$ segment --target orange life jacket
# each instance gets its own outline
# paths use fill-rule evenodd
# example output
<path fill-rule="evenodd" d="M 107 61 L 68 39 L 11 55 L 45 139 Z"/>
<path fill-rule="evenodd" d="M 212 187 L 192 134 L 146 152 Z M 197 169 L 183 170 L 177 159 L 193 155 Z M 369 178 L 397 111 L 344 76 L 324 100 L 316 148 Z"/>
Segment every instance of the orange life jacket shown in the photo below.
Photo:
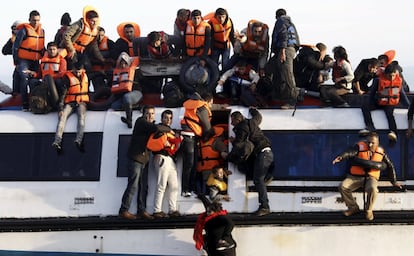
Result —
<path fill-rule="evenodd" d="M 98 47 L 101 53 L 104 58 L 108 58 L 110 55 L 110 51 L 108 43 L 108 39 L 110 39 L 106 36 L 104 36 L 101 41 L 98 42 Z M 108 63 L 91 63 L 91 71 L 97 72 L 100 71 L 104 71 L 111 70 L 112 68 L 112 64 Z"/>
<path fill-rule="evenodd" d="M 122 40 L 123 38 L 123 40 L 128 43 L 128 52 L 129 56 L 134 56 L 133 46 L 133 42 L 128 40 L 125 36 L 124 33 L 124 27 L 129 24 L 130 24 L 133 26 L 134 30 L 134 38 L 140 37 L 140 27 L 137 23 L 133 22 L 123 22 L 117 26 L 117 30 L 118 34 Z"/>
<path fill-rule="evenodd" d="M 79 35 L 75 42 L 73 42 L 73 46 L 76 51 L 82 53 L 83 53 L 85 49 L 92 41 L 96 39 L 99 31 L 98 30 L 98 26 L 97 26 L 93 29 L 92 30 L 87 21 L 87 20 L 86 16 L 88 12 L 93 11 L 97 12 L 97 11 L 94 7 L 90 6 L 85 6 L 83 9 L 83 16 L 82 20 L 83 26 L 82 30 Z"/>
<path fill-rule="evenodd" d="M 224 25 L 219 22 L 215 17 L 212 17 L 209 22 L 212 28 L 213 46 L 219 49 L 226 49 L 230 48 L 230 42 L 231 44 L 230 38 L 230 34 L 232 26 L 232 23 L 230 18 L 228 18 L 226 23 Z"/>
<path fill-rule="evenodd" d="M 131 65 L 129 67 L 123 68 L 116 67 L 113 72 L 113 79 L 112 83 L 111 92 L 115 94 L 118 93 L 128 92 L 132 91 L 133 87 L 134 80 L 136 67 L 139 65 L 139 59 L 138 57 L 134 57 L 133 56 Z"/>
<path fill-rule="evenodd" d="M 175 137 L 174 133 L 169 132 L 167 133 L 157 132 L 152 134 L 151 134 L 148 141 L 147 142 L 147 146 L 146 144 L 147 149 L 155 153 L 155 154 L 159 153 L 163 154 L 166 153 L 170 156 L 176 155 L 175 154 L 178 149 L 181 142 L 181 140 L 179 137 Z M 168 147 L 164 146 L 167 140 L 170 144 L 170 146 Z"/>
<path fill-rule="evenodd" d="M 260 55 L 261 53 L 265 52 L 268 45 L 269 37 L 268 33 L 269 29 L 267 24 L 262 23 L 256 20 L 251 20 L 248 22 L 247 31 L 247 40 L 242 46 L 243 53 L 248 56 L 256 57 Z M 255 41 L 253 35 L 253 24 L 257 23 L 257 22 L 261 23 L 263 28 L 263 32 L 262 36 L 259 41 Z"/>
<path fill-rule="evenodd" d="M 197 169 L 196 167 L 197 172 L 207 171 L 211 171 L 214 167 L 224 164 L 224 160 L 221 156 L 220 152 L 214 150 L 213 148 L 213 144 L 217 138 L 223 135 L 224 131 L 225 128 L 219 125 L 217 125 L 213 127 L 215 132 L 215 135 L 208 140 L 209 141 L 203 142 L 201 140 L 199 147 L 199 154 L 197 164 Z"/>
<path fill-rule="evenodd" d="M 86 74 L 83 70 L 81 77 L 81 81 L 70 71 L 69 71 L 64 74 L 69 78 L 70 84 L 68 91 L 66 94 L 64 102 L 67 103 L 73 102 L 75 101 L 79 103 L 80 102 L 89 102 L 88 90 L 89 82 L 88 84 L 88 79 Z"/>
<path fill-rule="evenodd" d="M 185 107 L 184 117 L 181 121 L 182 126 L 184 124 L 188 126 L 194 134 L 201 137 L 203 132 L 201 124 L 198 116 L 197 115 L 197 109 L 203 106 L 207 109 L 209 118 L 211 119 L 212 114 L 209 106 L 206 101 L 189 99 L 183 103 L 184 109 Z"/>
<path fill-rule="evenodd" d="M 211 28 L 208 22 L 202 21 L 195 29 L 195 26 L 191 19 L 187 23 L 186 31 L 185 35 L 186 51 L 188 56 L 200 56 L 204 54 L 204 46 L 206 38 L 205 37 L 205 33 L 207 28 Z M 210 55 L 211 51 L 211 49 L 209 49 L 209 51 L 207 55 Z"/>
<path fill-rule="evenodd" d="M 20 59 L 31 60 L 39 60 L 42 58 L 42 54 L 45 47 L 44 41 L 45 37 L 44 31 L 41 27 L 41 25 L 35 30 L 30 24 L 26 23 L 22 25 L 26 30 L 26 38 L 22 40 L 22 41 L 18 49 L 18 56 Z"/>
<path fill-rule="evenodd" d="M 49 58 L 48 53 L 49 52 L 46 52 L 41 60 L 41 64 L 40 67 L 43 80 L 46 75 L 49 75 L 54 78 L 57 78 L 61 76 L 61 74 L 59 74 L 60 68 L 60 64 L 63 58 L 62 55 L 58 54 L 57 56 Z"/>
<path fill-rule="evenodd" d="M 379 105 L 398 105 L 399 103 L 400 97 L 400 93 L 402 89 L 402 80 L 398 73 L 393 81 L 392 81 L 387 78 L 383 73 L 381 73 L 378 78 L 378 84 L 377 97 L 377 101 Z"/>
<path fill-rule="evenodd" d="M 364 141 L 361 141 L 357 143 L 359 150 L 357 157 L 365 160 L 369 160 L 373 161 L 380 162 L 382 161 L 385 153 L 383 148 L 382 147 L 378 147 L 375 152 L 371 154 L 368 144 Z M 365 171 L 363 167 L 354 165 L 350 167 L 350 172 L 352 175 L 361 176 L 365 176 Z M 376 169 L 371 169 L 368 171 L 368 175 L 377 179 L 378 180 L 380 176 L 380 170 Z"/>

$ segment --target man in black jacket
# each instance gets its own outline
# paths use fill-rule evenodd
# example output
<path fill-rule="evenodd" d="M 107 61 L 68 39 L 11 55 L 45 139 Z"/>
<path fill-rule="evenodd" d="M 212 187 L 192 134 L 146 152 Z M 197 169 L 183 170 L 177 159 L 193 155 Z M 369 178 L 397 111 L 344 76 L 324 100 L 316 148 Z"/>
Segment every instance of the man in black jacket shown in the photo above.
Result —
<path fill-rule="evenodd" d="M 128 185 L 123 195 L 119 215 L 124 218 L 133 220 L 139 217 L 147 219 L 154 219 L 146 210 L 146 203 L 148 180 L 148 164 L 150 151 L 146 148 L 147 142 L 151 134 L 158 131 L 163 132 L 170 132 L 171 128 L 164 126 L 158 126 L 154 123 L 155 119 L 155 106 L 144 106 L 142 110 L 142 116 L 137 119 L 134 126 L 133 132 L 128 150 L 129 163 L 128 180 Z M 138 216 L 129 212 L 131 202 L 137 190 L 138 190 L 138 200 L 137 204 L 138 212 Z"/>
<path fill-rule="evenodd" d="M 233 130 L 235 134 L 235 137 L 230 137 L 230 142 L 234 145 L 249 140 L 255 145 L 252 153 L 254 157 L 253 180 L 258 193 L 259 207 L 255 214 L 258 216 L 263 216 L 269 214 L 270 210 L 265 179 L 266 179 L 270 167 L 273 161 L 273 153 L 271 147 L 271 142 L 263 133 L 259 126 L 262 120 L 262 116 L 258 110 L 254 108 L 250 108 L 249 111 L 252 117 L 251 119 L 245 119 L 239 111 L 233 112 L 231 115 L 231 123 L 234 127 Z"/>

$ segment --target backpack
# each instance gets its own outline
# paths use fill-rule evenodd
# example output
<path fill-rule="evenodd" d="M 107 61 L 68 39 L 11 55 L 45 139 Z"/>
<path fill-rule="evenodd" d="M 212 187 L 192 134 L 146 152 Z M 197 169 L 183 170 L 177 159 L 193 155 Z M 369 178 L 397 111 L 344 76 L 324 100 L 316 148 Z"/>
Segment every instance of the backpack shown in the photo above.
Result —
<path fill-rule="evenodd" d="M 49 113 L 52 109 L 52 107 L 49 98 L 49 88 L 47 84 L 41 83 L 32 89 L 29 101 L 29 105 L 32 113 L 37 114 L 44 114 Z"/>
<path fill-rule="evenodd" d="M 163 95 L 163 100 L 165 107 L 171 108 L 180 107 L 181 107 L 183 103 L 185 100 L 184 94 L 176 83 L 175 81 L 169 81 L 164 85 L 161 92 Z"/>

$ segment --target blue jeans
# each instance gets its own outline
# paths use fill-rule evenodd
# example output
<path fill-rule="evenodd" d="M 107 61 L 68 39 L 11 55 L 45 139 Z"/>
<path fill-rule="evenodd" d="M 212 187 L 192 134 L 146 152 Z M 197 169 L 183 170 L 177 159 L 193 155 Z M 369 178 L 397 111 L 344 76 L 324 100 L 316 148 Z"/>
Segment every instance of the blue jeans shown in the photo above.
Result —
<path fill-rule="evenodd" d="M 125 211 L 129 211 L 130 205 L 131 207 L 131 202 L 136 192 L 138 191 L 137 201 L 137 205 L 138 213 L 144 212 L 146 209 L 146 202 L 148 186 L 148 165 L 137 162 L 133 160 L 129 160 L 129 165 L 128 184 L 122 198 L 122 201 L 119 213 L 121 213 Z"/>
<path fill-rule="evenodd" d="M 256 156 L 254 164 L 253 177 L 254 184 L 257 191 L 258 192 L 259 208 L 264 208 L 269 209 L 269 202 L 267 192 L 267 188 L 264 180 L 265 180 L 266 175 L 270 166 L 273 161 L 273 153 L 270 149 L 269 151 L 261 152 Z"/>
<path fill-rule="evenodd" d="M 39 65 L 39 61 L 35 61 L 29 60 L 20 59 L 17 68 L 16 66 L 17 70 L 16 79 L 18 76 L 19 88 L 20 92 L 22 101 L 22 104 L 28 106 L 28 98 L 27 89 L 29 85 L 29 81 L 31 77 L 28 72 L 29 71 L 38 71 L 40 66 Z"/>
<path fill-rule="evenodd" d="M 126 106 L 132 107 L 140 102 L 143 96 L 142 92 L 137 90 L 133 90 L 133 91 L 123 94 L 122 97 L 112 102 L 111 107 L 112 109 L 116 110 L 124 108 Z"/>
<path fill-rule="evenodd" d="M 215 63 L 219 64 L 219 58 L 221 54 L 222 59 L 222 63 L 221 64 L 222 69 L 227 66 L 230 58 L 230 49 L 221 49 L 213 48 L 212 51 L 211 58 Z"/>
<path fill-rule="evenodd" d="M 182 192 L 190 192 L 195 190 L 195 184 L 196 176 L 194 164 L 195 162 L 195 153 L 196 137 L 183 135 L 183 140 L 180 147 L 183 154 L 182 180 Z"/>

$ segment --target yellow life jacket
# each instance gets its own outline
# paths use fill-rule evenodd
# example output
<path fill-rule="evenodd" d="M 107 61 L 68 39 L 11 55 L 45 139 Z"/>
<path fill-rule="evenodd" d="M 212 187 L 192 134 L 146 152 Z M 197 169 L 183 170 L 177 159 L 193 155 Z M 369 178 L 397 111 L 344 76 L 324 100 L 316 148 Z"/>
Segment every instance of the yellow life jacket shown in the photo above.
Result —
<path fill-rule="evenodd" d="M 215 178 L 213 173 L 211 173 L 208 178 L 207 182 L 207 186 L 213 186 L 217 187 L 220 192 L 224 192 L 227 191 L 227 185 L 225 181 L 221 181 Z"/>

